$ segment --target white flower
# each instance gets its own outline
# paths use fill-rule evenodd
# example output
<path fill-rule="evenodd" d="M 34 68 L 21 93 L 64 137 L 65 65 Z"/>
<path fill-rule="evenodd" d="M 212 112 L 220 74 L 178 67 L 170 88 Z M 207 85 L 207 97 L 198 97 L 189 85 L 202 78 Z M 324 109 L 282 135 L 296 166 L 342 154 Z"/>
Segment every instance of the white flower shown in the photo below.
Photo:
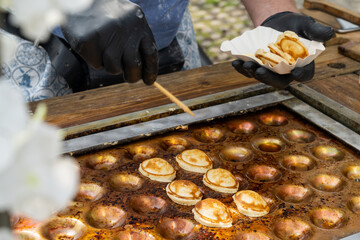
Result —
<path fill-rule="evenodd" d="M 4 153 L 0 159 L 0 211 L 10 211 L 11 214 L 16 214 L 25 215 L 40 220 L 44 220 L 56 211 L 64 208 L 77 192 L 79 180 L 79 168 L 72 158 L 60 158 L 61 144 L 61 138 L 58 130 L 53 126 L 47 124 L 35 118 L 28 118 L 26 104 L 22 98 L 20 93 L 6 83 L 0 81 L 0 152 Z"/>
<path fill-rule="evenodd" d="M 0 59 L 2 63 L 5 63 L 12 59 L 15 55 L 15 51 L 19 41 L 18 40 L 17 38 L 9 34 L 5 34 L 5 32 L 0 29 L 0 50 L 1 48 L 0 55 Z"/>
<path fill-rule="evenodd" d="M 0 160 L 0 175 L 3 170 L 8 166 L 13 158 L 14 150 L 14 145 L 11 140 L 16 133 L 25 129 L 28 118 L 26 110 L 26 105 L 24 104 L 24 100 L 22 96 L 13 91 L 16 90 L 9 87 L 0 86 L 0 114 L 0 150 L 2 153 Z M 17 107 L 10 107 L 15 106 Z"/>
<path fill-rule="evenodd" d="M 65 21 L 65 13 L 72 13 L 84 10 L 89 7 L 93 0 L 23 0 L 11 0 L 10 4 L 7 2 L 7 8 L 9 8 L 11 13 L 11 23 L 20 28 L 24 36 L 32 40 L 43 41 L 49 37 L 51 30 Z M 0 0 L 1 2 L 6 0 Z"/>
<path fill-rule="evenodd" d="M 14 240 L 14 237 L 10 229 L 4 228 L 0 228 L 0 239 L 3 240 Z"/>
<path fill-rule="evenodd" d="M 71 0 L 53 0 L 55 1 L 57 6 L 65 12 L 68 13 L 73 13 L 82 11 L 90 7 L 90 6 L 93 1 L 94 0 L 75 0 L 77 1 Z"/>

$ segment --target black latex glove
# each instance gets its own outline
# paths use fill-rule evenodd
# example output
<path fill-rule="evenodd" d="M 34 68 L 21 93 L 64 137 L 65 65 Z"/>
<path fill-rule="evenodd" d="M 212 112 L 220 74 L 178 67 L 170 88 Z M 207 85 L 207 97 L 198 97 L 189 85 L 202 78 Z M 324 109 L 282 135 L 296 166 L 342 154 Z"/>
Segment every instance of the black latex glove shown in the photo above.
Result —
<path fill-rule="evenodd" d="M 158 69 L 158 53 L 153 35 L 142 10 L 139 6 L 127 0 L 95 0 L 92 6 L 85 11 L 68 16 L 67 22 L 62 28 L 63 33 L 68 42 L 73 50 L 77 52 L 88 64 L 97 69 L 104 67 L 109 73 L 116 74 L 124 73 L 125 80 L 129 82 L 135 82 L 143 78 L 144 83 L 150 85 L 156 80 Z"/>
<path fill-rule="evenodd" d="M 282 12 L 271 16 L 260 25 L 267 27 L 270 27 L 276 30 L 283 32 L 287 30 L 290 30 L 296 33 L 301 37 L 312 40 L 323 42 L 329 40 L 334 34 L 333 28 L 317 23 L 313 18 L 296 13 L 290 12 Z M 312 79 L 314 75 L 315 67 L 314 61 L 304 67 L 298 68 L 294 68 L 291 73 L 280 75 L 261 66 L 257 63 L 249 61 L 245 62 L 240 59 L 233 61 L 232 65 L 238 72 L 250 78 L 254 78 L 264 83 L 280 89 L 287 87 L 294 80 L 301 82 L 308 81 Z"/>

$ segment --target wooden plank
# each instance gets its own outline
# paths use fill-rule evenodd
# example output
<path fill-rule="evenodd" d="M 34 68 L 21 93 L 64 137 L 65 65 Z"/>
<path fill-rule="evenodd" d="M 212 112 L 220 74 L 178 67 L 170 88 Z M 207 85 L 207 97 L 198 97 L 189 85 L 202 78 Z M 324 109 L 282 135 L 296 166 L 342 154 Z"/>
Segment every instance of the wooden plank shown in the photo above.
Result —
<path fill-rule="evenodd" d="M 133 84 L 119 84 L 54 98 L 49 99 L 37 102 L 30 103 L 30 107 L 33 111 L 39 102 L 43 102 L 47 104 L 48 108 L 48 114 L 47 121 L 60 127 L 65 128 L 135 112 L 171 103 L 169 99 L 152 86 L 146 86 L 141 82 Z M 259 83 L 254 79 L 250 79 L 243 76 L 234 70 L 230 62 L 222 63 L 191 70 L 159 76 L 158 81 L 166 88 L 182 101 L 189 99 L 221 92 L 229 90 Z M 315 79 L 324 79 L 346 73 L 353 72 L 360 69 L 359 63 L 338 53 L 337 46 L 329 46 L 316 60 L 316 70 Z"/>
<path fill-rule="evenodd" d="M 347 107 L 323 94 L 304 84 L 298 84 L 292 85 L 289 89 L 292 94 L 293 94 L 299 99 L 303 101 L 337 121 L 347 127 L 360 134 L 360 114 Z"/>
<path fill-rule="evenodd" d="M 335 17 L 328 14 L 324 12 L 316 10 L 312 10 L 306 9 L 305 8 L 300 10 L 302 14 L 307 15 L 312 17 L 323 24 L 330 26 L 336 29 L 340 29 L 341 27 L 341 26 Z"/>
<path fill-rule="evenodd" d="M 355 74 L 347 74 L 335 77 L 326 79 L 312 81 L 306 84 L 305 85 L 328 97 L 329 98 L 334 100 L 344 106 L 360 114 L 360 89 L 359 76 Z"/>
<path fill-rule="evenodd" d="M 349 39 L 349 40 L 357 42 L 360 41 L 360 35 L 359 31 L 356 31 L 347 33 L 342 34 L 338 33 L 335 35 L 342 37 Z"/>
<path fill-rule="evenodd" d="M 343 44 L 338 47 L 340 53 L 357 61 L 360 61 L 360 42 L 350 41 L 348 42 Z"/>
<path fill-rule="evenodd" d="M 46 121 L 63 128 L 81 124 L 147 109 L 171 103 L 169 99 L 152 86 L 146 86 L 141 82 L 133 84 L 124 83 L 77 93 L 36 102 L 30 103 L 30 108 L 33 110 L 39 102 L 44 102 L 48 107 L 48 115 Z M 181 100 L 184 100 L 220 92 L 245 86 L 258 83 L 255 79 L 250 79 L 243 76 L 236 72 L 231 65 L 231 62 L 228 62 L 196 69 L 159 76 L 157 81 Z"/>
<path fill-rule="evenodd" d="M 175 106 L 174 102 L 169 104 L 163 105 L 145 110 L 120 115 L 113 117 L 90 122 L 61 129 L 67 139 L 102 131 L 126 126 L 161 118 L 172 115 L 175 115 L 183 111 Z M 209 95 L 206 95 L 186 100 L 187 106 L 193 106 L 194 109 L 198 109 L 211 106 L 234 101 L 267 93 L 274 91 L 274 88 L 264 84 L 259 83 L 243 87 L 225 91 Z"/>
<path fill-rule="evenodd" d="M 338 46 L 333 46 L 327 47 L 325 51 L 315 60 L 316 66 L 314 80 L 319 79 L 327 79 L 327 78 L 340 75 L 357 71 L 360 67 L 360 63 L 352 59 L 345 57 L 338 52 Z"/>
<path fill-rule="evenodd" d="M 344 19 L 355 24 L 360 25 L 360 13 L 357 12 L 339 5 L 333 3 L 325 0 L 304 0 L 304 7 L 308 9 L 314 9 L 323 11 L 337 17 L 343 18 Z"/>

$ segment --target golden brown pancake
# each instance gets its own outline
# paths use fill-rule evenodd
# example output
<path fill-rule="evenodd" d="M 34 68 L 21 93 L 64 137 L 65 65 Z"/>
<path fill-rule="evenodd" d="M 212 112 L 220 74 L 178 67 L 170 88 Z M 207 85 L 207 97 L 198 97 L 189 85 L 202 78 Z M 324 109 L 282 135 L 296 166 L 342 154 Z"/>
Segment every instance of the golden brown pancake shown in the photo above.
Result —
<path fill-rule="evenodd" d="M 280 62 L 284 62 L 288 64 L 290 63 L 286 60 L 286 59 L 271 52 L 266 52 L 262 49 L 258 49 L 255 54 L 256 57 L 261 60 L 264 64 L 268 63 L 269 65 L 273 67 L 280 63 Z"/>
<path fill-rule="evenodd" d="M 292 56 L 285 52 L 276 45 L 277 44 L 272 43 L 268 44 L 268 48 L 271 50 L 269 51 L 280 56 L 286 60 L 288 64 L 289 63 L 291 65 L 296 63 L 296 61 Z"/>
<path fill-rule="evenodd" d="M 238 181 L 236 179 L 230 171 L 223 169 L 219 168 L 217 169 L 211 169 L 206 172 L 203 177 L 203 181 L 204 185 L 205 185 L 213 190 L 218 192 L 229 193 L 236 193 L 238 189 L 239 185 Z"/>
<path fill-rule="evenodd" d="M 279 36 L 276 42 L 276 46 L 277 44 L 282 50 L 290 55 L 296 60 L 299 58 L 306 58 L 309 54 L 306 47 L 299 41 L 299 37 L 298 36 L 295 32 L 290 31 L 286 31 L 281 35 Z"/>
<path fill-rule="evenodd" d="M 186 180 L 176 180 L 169 183 L 166 187 L 166 192 L 169 198 L 176 203 L 183 205 L 194 205 L 201 200 L 203 195 L 202 194 L 199 189 L 197 185 L 190 181 Z"/>
<path fill-rule="evenodd" d="M 252 217 L 260 217 L 265 215 L 269 213 L 270 209 L 268 205 L 265 200 L 261 197 L 261 195 L 253 191 L 249 190 L 244 190 L 236 193 L 233 197 L 235 203 L 240 213 L 247 216 Z"/>
<path fill-rule="evenodd" d="M 305 46 L 299 40 L 299 38 L 295 32 L 290 31 L 286 31 L 278 37 L 276 44 L 272 43 L 267 44 L 270 50 L 270 52 L 266 52 L 262 49 L 258 49 L 255 53 L 255 58 L 260 59 L 263 64 L 268 64 L 273 67 L 283 61 L 284 62 L 290 65 L 295 65 L 298 58 L 306 58 L 309 54 Z"/>
<path fill-rule="evenodd" d="M 232 217 L 230 212 L 227 206 L 218 200 L 212 198 L 208 198 L 201 201 L 196 204 L 192 211 L 194 214 L 194 219 L 205 226 L 212 227 L 227 228 L 232 226 Z"/>
<path fill-rule="evenodd" d="M 172 166 L 165 160 L 161 158 L 152 158 L 142 162 L 139 167 L 139 170 L 141 174 L 153 180 L 161 182 L 171 182 L 176 176 L 176 172 Z"/>
<path fill-rule="evenodd" d="M 191 150 L 186 150 L 184 151 L 180 154 L 176 156 L 176 160 L 180 167 L 187 171 L 201 173 L 205 173 L 205 172 L 213 167 L 213 163 L 209 156 L 208 156 L 202 151 L 198 149 L 193 149 Z"/>

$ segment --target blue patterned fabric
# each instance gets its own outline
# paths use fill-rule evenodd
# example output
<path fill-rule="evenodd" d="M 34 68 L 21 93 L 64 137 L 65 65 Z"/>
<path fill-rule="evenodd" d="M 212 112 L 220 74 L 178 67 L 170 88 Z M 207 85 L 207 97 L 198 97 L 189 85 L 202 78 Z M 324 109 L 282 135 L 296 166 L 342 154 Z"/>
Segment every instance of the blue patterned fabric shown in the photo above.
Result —
<path fill-rule="evenodd" d="M 19 42 L 13 57 L 10 61 L 2 65 L 2 72 L 5 78 L 9 80 L 22 91 L 25 98 L 28 102 L 64 95 L 72 92 L 67 83 L 54 69 L 46 52 L 42 47 L 37 47 L 31 42 L 12 36 L 17 39 Z M 7 33 L 0 29 L 2 34 L 9 34 Z"/>
<path fill-rule="evenodd" d="M 180 26 L 176 35 L 177 41 L 178 39 L 179 44 L 184 56 L 185 60 L 182 70 L 187 70 L 195 68 L 201 67 L 201 63 L 199 51 L 197 43 L 195 36 L 194 30 L 190 14 L 188 10 L 186 10 Z"/>

